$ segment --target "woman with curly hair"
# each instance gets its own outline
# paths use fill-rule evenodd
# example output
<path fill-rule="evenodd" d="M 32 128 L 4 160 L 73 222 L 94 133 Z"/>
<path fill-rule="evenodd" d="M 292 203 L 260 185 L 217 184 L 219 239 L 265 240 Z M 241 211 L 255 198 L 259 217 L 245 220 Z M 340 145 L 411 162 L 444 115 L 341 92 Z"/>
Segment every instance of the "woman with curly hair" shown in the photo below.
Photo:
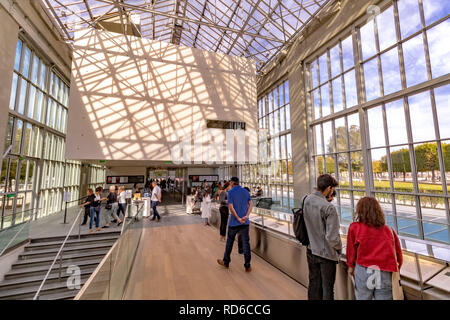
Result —
<path fill-rule="evenodd" d="M 357 300 L 392 300 L 392 272 L 399 272 L 402 262 L 402 253 L 399 240 L 394 230 L 385 224 L 385 216 L 377 200 L 372 197 L 363 197 L 358 201 L 356 209 L 356 221 L 351 224 L 348 231 L 347 242 L 347 262 L 349 275 L 354 276 L 355 288 L 355 296 Z"/>

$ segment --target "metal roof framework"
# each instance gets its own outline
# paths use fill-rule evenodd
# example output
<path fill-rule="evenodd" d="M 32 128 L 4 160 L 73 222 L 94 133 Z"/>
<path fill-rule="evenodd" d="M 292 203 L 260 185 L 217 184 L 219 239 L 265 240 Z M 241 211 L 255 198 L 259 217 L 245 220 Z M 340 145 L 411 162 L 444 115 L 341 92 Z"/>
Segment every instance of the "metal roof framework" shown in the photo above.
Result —
<path fill-rule="evenodd" d="M 114 16 L 118 17 L 124 31 L 127 24 L 133 23 L 140 26 L 140 32 L 142 37 L 205 50 L 254 59 L 257 64 L 257 72 L 261 71 L 282 50 L 290 45 L 296 36 L 331 0 L 145 0 L 41 0 L 51 13 L 61 28 L 64 40 L 71 45 L 75 31 L 94 27 L 99 28 L 99 22 L 108 17 Z"/>

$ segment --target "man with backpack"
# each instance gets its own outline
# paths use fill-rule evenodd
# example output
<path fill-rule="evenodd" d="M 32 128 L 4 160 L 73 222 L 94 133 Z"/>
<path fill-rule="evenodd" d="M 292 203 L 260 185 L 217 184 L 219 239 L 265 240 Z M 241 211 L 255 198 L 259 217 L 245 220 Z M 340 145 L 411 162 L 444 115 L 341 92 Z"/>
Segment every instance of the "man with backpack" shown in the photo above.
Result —
<path fill-rule="evenodd" d="M 317 180 L 317 187 L 315 192 L 309 195 L 304 199 L 303 212 L 303 216 L 309 242 L 307 249 L 307 257 L 309 273 L 308 300 L 334 300 L 334 286 L 336 275 L 336 268 L 342 248 L 341 238 L 339 232 L 340 225 L 338 215 L 335 207 L 326 199 L 333 194 L 338 183 L 330 174 L 321 174 Z"/>

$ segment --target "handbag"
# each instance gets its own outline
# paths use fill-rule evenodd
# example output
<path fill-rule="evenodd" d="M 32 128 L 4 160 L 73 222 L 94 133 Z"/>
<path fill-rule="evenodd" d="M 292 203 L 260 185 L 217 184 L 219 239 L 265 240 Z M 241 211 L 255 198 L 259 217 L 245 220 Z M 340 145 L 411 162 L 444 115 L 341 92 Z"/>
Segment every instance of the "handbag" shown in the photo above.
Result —
<path fill-rule="evenodd" d="M 393 300 L 404 300 L 404 297 L 403 288 L 401 284 L 400 274 L 398 266 L 397 254 L 396 253 L 395 239 L 394 232 L 392 228 L 390 228 L 391 233 L 392 233 L 394 244 L 394 255 L 398 271 L 394 272 L 392 272 L 392 292 Z"/>

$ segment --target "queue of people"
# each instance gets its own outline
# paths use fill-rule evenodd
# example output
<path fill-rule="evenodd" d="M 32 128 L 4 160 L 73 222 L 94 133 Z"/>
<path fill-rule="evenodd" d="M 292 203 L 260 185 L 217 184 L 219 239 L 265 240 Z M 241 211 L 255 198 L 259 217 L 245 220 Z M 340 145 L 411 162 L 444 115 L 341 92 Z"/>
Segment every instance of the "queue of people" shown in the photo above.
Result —
<path fill-rule="evenodd" d="M 110 186 L 108 195 L 106 197 L 102 197 L 103 188 L 99 186 L 94 191 L 90 187 L 87 191 L 87 195 L 85 200 L 79 207 L 84 207 L 85 211 L 83 221 L 81 225 L 86 225 L 89 217 L 89 227 L 90 233 L 94 233 L 94 222 L 95 224 L 95 231 L 100 231 L 104 228 L 109 228 L 112 223 L 117 223 L 117 227 L 122 224 L 126 214 L 127 202 L 125 188 L 124 186 Z M 151 198 L 151 204 L 153 212 L 153 220 L 157 219 L 158 223 L 161 218 L 157 210 L 157 207 L 162 200 L 161 189 L 155 180 L 147 183 L 142 191 L 144 195 Z M 100 228 L 101 214 L 101 205 L 103 201 L 106 201 L 104 213 L 103 217 L 106 222 L 104 226 Z M 133 191 L 137 192 L 141 192 L 141 190 L 137 188 L 137 183 L 133 187 Z"/>

